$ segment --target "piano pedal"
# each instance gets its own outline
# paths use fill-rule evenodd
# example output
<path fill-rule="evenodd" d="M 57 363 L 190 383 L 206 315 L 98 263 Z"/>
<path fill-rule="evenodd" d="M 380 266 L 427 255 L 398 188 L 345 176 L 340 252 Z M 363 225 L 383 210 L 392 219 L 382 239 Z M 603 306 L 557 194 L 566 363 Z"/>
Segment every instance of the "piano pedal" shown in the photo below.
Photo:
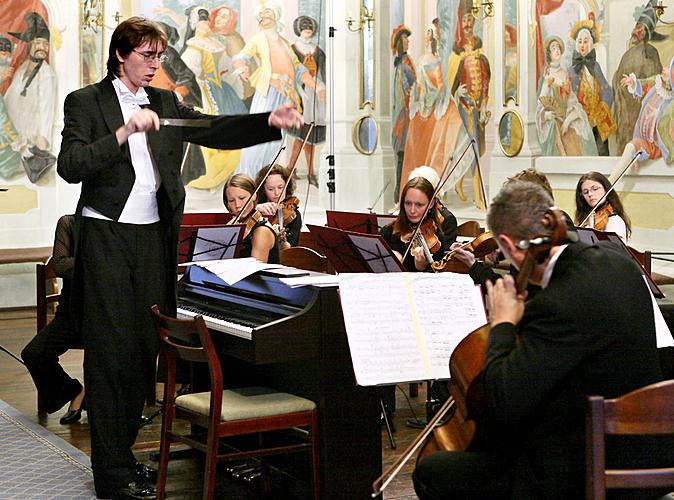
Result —
<path fill-rule="evenodd" d="M 253 473 L 258 470 L 257 466 L 252 466 L 247 468 L 239 470 L 240 471 L 234 472 L 232 476 L 237 479 L 244 479 L 248 474 Z"/>
<path fill-rule="evenodd" d="M 225 469 L 227 473 L 232 474 L 244 469 L 248 469 L 253 465 L 249 462 L 239 462 L 237 463 L 233 463 L 228 465 Z"/>
<path fill-rule="evenodd" d="M 258 470 L 247 475 L 243 477 L 243 481 L 250 483 L 259 478 L 262 476 L 262 471 L 258 469 Z"/>

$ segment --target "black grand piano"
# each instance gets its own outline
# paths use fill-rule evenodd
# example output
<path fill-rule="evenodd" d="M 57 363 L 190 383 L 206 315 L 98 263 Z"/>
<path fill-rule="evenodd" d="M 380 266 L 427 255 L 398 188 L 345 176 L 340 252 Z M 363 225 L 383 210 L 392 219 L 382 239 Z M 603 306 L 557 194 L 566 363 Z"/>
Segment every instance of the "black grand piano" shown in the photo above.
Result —
<path fill-rule="evenodd" d="M 313 287 L 290 288 L 278 279 L 287 272 L 271 270 L 259 272 L 231 286 L 210 272 L 197 266 L 190 266 L 178 284 L 178 318 L 202 314 L 211 331 L 214 342 L 220 354 L 225 378 L 235 385 L 264 385 L 314 400 L 320 409 L 321 485 L 323 499 L 364 499 L 370 497 L 370 484 L 381 472 L 381 440 L 379 395 L 376 389 L 356 386 L 336 287 L 321 288 Z"/>

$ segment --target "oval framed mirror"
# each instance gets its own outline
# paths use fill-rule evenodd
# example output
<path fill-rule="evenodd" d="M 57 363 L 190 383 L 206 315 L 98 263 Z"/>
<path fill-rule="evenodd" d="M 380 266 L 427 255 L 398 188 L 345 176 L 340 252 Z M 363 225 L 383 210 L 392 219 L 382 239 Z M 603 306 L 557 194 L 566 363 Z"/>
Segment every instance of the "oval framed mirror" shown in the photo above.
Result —
<path fill-rule="evenodd" d="M 376 149 L 378 141 L 378 127 L 374 118 L 370 115 L 366 115 L 354 122 L 352 129 L 352 140 L 355 147 L 360 153 L 367 155 L 372 155 Z"/>
<path fill-rule="evenodd" d="M 498 129 L 498 135 L 499 145 L 505 156 L 512 157 L 518 155 L 523 145 L 524 139 L 524 131 L 522 119 L 516 111 L 508 110 L 500 118 Z"/>

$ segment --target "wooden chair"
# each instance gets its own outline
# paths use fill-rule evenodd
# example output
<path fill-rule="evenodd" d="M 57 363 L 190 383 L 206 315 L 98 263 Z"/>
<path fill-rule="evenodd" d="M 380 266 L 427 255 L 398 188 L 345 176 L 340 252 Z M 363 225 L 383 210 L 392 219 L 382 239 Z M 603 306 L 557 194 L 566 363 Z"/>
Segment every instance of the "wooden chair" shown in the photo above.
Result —
<path fill-rule="evenodd" d="M 310 248 L 299 246 L 282 249 L 280 256 L 280 261 L 283 265 L 316 272 L 329 273 L 329 263 L 327 258 L 316 251 Z"/>
<path fill-rule="evenodd" d="M 481 234 L 486 230 L 480 226 L 479 222 L 473 220 L 469 220 L 461 224 L 457 228 L 457 236 L 470 237 L 475 237 Z"/>
<path fill-rule="evenodd" d="M 160 338 L 160 354 L 165 357 L 167 373 L 164 389 L 163 412 L 157 491 L 159 499 L 164 499 L 170 446 L 173 442 L 181 442 L 206 454 L 203 499 L 212 499 L 214 494 L 217 461 L 222 461 L 300 452 L 311 452 L 313 495 L 316 500 L 320 497 L 318 411 L 314 402 L 303 398 L 265 388 L 257 387 L 223 390 L 223 379 L 220 362 L 202 315 L 188 320 L 173 319 L 161 314 L 155 305 L 151 310 L 156 329 Z M 220 453 L 219 448 L 220 438 L 295 428 L 306 427 L 309 432 L 309 439 L 283 445 Z M 176 359 L 208 364 L 212 391 L 175 397 Z M 174 431 L 174 421 L 177 417 L 208 430 L 202 439 L 199 434 L 182 434 Z M 270 489 L 269 481 L 265 474 L 263 482 L 265 496 L 269 495 Z"/>
<path fill-rule="evenodd" d="M 605 454 L 605 435 L 643 435 L 674 434 L 674 380 L 668 380 L 641 388 L 615 399 L 606 400 L 599 396 L 589 396 L 588 401 L 588 411 L 586 417 L 586 497 L 590 499 L 604 499 L 606 488 L 650 488 L 674 486 L 674 467 L 643 469 L 606 469 Z"/>
<path fill-rule="evenodd" d="M 45 263 L 40 263 L 36 264 L 36 320 L 37 332 L 40 332 L 47 324 L 49 305 L 58 303 L 60 296 L 52 261 L 52 257 L 49 257 Z"/>

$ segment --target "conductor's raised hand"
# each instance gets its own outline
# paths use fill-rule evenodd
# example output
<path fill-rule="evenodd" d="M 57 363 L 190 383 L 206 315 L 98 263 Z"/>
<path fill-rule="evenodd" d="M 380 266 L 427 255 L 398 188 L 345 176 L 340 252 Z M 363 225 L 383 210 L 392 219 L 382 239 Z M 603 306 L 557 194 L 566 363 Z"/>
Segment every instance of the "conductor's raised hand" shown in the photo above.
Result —
<path fill-rule="evenodd" d="M 126 142 L 129 136 L 135 133 L 147 131 L 153 129 L 158 131 L 160 125 L 158 116 L 155 112 L 148 108 L 142 108 L 131 116 L 128 122 L 116 131 L 116 135 L 118 142 L 120 145 Z"/>
<path fill-rule="evenodd" d="M 490 280 L 486 283 L 489 300 L 491 316 L 491 325 L 494 326 L 501 323 L 507 322 L 516 325 L 522 318 L 524 311 L 524 304 L 526 297 L 526 292 L 518 296 L 513 277 L 510 275 L 506 275 L 492 284 Z"/>
<path fill-rule="evenodd" d="M 302 115 L 291 105 L 284 105 L 271 112 L 268 121 L 269 126 L 281 129 L 299 129 L 304 123 Z"/>

